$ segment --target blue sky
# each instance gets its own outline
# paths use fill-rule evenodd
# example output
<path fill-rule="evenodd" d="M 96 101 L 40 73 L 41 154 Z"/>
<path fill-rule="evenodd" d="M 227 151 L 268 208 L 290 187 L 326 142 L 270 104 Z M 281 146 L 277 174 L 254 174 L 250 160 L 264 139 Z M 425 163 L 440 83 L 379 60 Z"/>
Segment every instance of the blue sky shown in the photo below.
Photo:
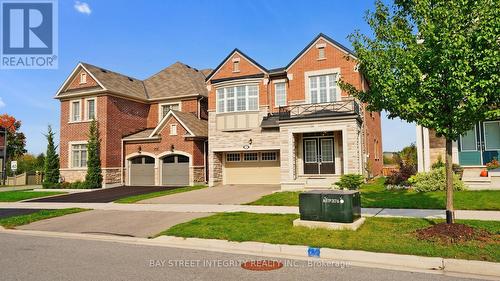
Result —
<path fill-rule="evenodd" d="M 59 68 L 55 70 L 0 70 L 0 112 L 11 114 L 23 122 L 22 130 L 27 136 L 27 149 L 33 153 L 44 152 L 46 144 L 42 134 L 49 123 L 59 132 L 59 101 L 52 99 L 57 90 L 80 60 L 142 79 L 177 61 L 181 61 L 199 69 L 215 67 L 233 49 L 237 47 L 266 67 L 272 68 L 286 65 L 318 33 L 323 32 L 346 46 L 351 46 L 346 36 L 357 29 L 369 34 L 369 29 L 363 19 L 366 10 L 374 8 L 371 0 L 333 1 L 316 1 L 313 6 L 309 1 L 280 1 L 250 0 L 228 1 L 110 1 L 83 1 L 59 0 Z M 386 151 L 398 150 L 415 141 L 415 130 L 413 125 L 404 122 L 383 118 L 383 146 Z"/>

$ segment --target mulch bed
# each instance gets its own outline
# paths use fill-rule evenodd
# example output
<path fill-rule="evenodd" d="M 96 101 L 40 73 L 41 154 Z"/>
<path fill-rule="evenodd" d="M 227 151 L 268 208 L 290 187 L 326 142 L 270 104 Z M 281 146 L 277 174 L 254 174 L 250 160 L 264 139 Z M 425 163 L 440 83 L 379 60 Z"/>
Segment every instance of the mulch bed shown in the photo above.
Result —
<path fill-rule="evenodd" d="M 492 238 L 492 234 L 486 231 L 468 226 L 464 224 L 455 223 L 451 224 L 443 223 L 439 223 L 424 229 L 420 229 L 416 231 L 417 238 L 423 240 L 438 241 L 446 243 L 457 243 L 469 241 L 473 240 L 482 241 L 488 241 Z"/>

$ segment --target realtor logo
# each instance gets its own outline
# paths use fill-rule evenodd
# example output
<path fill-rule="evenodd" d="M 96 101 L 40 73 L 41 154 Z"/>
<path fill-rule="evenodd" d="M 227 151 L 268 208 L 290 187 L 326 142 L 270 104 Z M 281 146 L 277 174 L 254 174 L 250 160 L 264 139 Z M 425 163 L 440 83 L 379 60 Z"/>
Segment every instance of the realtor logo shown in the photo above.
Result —
<path fill-rule="evenodd" d="M 52 69 L 57 68 L 57 5 L 55 1 L 40 0 L 42 1 L 5 1 L 1 2 L 2 27 L 1 30 L 1 53 L 0 68 L 5 69 Z"/>

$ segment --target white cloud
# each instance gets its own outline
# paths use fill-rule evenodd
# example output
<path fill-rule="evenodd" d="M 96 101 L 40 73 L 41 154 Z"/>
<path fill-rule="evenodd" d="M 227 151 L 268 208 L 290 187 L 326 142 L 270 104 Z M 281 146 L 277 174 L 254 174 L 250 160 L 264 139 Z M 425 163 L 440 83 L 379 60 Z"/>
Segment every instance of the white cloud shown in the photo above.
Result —
<path fill-rule="evenodd" d="M 90 6 L 85 2 L 76 1 L 74 5 L 74 7 L 78 12 L 83 14 L 90 15 L 92 11 L 90 8 Z"/>
<path fill-rule="evenodd" d="M 0 96 L 0 108 L 2 108 L 6 106 L 6 105 L 2 98 Z"/>

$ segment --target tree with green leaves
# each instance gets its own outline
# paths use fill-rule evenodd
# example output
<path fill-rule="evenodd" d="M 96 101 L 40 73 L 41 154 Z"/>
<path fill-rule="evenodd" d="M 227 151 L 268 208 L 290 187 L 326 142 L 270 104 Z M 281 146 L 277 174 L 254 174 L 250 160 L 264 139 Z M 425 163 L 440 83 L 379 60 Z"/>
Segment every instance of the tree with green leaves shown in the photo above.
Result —
<path fill-rule="evenodd" d="M 359 64 L 359 70 L 369 82 L 369 88 L 361 91 L 345 83 L 341 83 L 343 88 L 369 105 L 368 109 L 377 111 L 386 110 L 391 118 L 399 117 L 404 120 L 435 130 L 437 135 L 446 139 L 446 215 L 448 223 L 454 223 L 453 201 L 452 142 L 456 140 L 480 121 L 500 116 L 500 48 L 500 6 L 497 0 L 456 0 L 452 1 L 432 0 L 396 0 L 390 7 L 377 0 L 375 11 L 367 13 L 366 19 L 374 36 L 365 35 L 357 31 L 350 36 Z"/>
<path fill-rule="evenodd" d="M 47 133 L 45 136 L 47 140 L 47 147 L 46 154 L 44 162 L 44 176 L 42 184 L 43 188 L 53 188 L 59 184 L 60 175 L 59 166 L 60 168 L 59 157 L 57 153 L 57 147 L 54 142 L 54 138 L 55 134 L 53 131 L 51 126 L 49 124 Z"/>
<path fill-rule="evenodd" d="M 86 186 L 89 188 L 101 188 L 103 179 L 102 174 L 101 168 L 100 153 L 100 135 L 97 121 L 93 119 L 90 125 L 87 146 L 87 172 L 85 180 Z"/>

